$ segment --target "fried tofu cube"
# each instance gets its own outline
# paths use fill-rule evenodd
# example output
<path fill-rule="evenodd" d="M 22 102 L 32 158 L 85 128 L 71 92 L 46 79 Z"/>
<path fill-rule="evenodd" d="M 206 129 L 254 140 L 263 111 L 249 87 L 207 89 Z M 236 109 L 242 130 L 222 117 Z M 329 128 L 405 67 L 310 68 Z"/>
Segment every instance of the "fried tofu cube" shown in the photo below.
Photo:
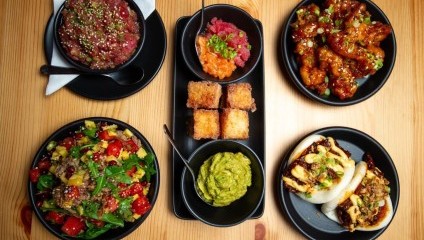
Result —
<path fill-rule="evenodd" d="M 248 83 L 237 83 L 233 84 L 228 84 L 227 89 L 225 96 L 224 95 L 225 100 L 224 105 L 227 108 L 235 108 L 253 112 L 256 111 L 256 107 L 255 100 L 252 96 L 252 88 L 250 84 Z"/>
<path fill-rule="evenodd" d="M 197 140 L 204 139 L 216 139 L 219 137 L 220 133 L 219 114 L 218 110 L 195 109 L 193 112 L 193 138 Z"/>
<path fill-rule="evenodd" d="M 201 108 L 208 109 L 218 109 L 220 100 L 222 93 L 222 88 L 220 84 L 208 81 L 189 81 L 188 86 L 188 92 L 187 107 L 195 109 Z"/>
<path fill-rule="evenodd" d="M 221 132 L 221 139 L 248 139 L 249 135 L 249 121 L 248 112 L 244 110 L 228 108 L 224 108 L 220 116 Z"/>

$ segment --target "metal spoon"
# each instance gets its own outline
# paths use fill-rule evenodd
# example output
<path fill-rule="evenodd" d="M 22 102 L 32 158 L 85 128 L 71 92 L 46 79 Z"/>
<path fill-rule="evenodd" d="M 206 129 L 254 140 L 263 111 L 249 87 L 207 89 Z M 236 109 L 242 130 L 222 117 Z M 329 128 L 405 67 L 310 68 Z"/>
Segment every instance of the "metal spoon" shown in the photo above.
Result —
<path fill-rule="evenodd" d="M 45 75 L 58 74 L 75 74 L 98 75 L 102 75 L 104 77 L 113 81 L 119 85 L 123 86 L 127 86 L 136 84 L 143 80 L 144 76 L 144 70 L 136 65 L 130 65 L 118 71 L 113 72 L 106 74 L 102 74 L 92 73 L 81 71 L 75 68 L 71 68 L 56 66 L 48 65 L 44 65 L 40 67 L 40 72 Z"/>
<path fill-rule="evenodd" d="M 164 131 L 165 133 L 168 138 L 169 142 L 170 142 L 174 149 L 180 157 L 185 165 L 189 171 L 191 176 L 192 176 L 193 182 L 193 186 L 199 198 L 203 200 L 206 203 L 212 206 L 213 206 L 212 204 L 207 202 L 202 198 L 200 193 L 198 192 L 200 191 L 196 185 L 196 176 L 193 170 L 188 161 L 180 152 L 177 147 L 175 142 L 172 138 L 171 134 L 166 124 L 163 125 Z"/>
<path fill-rule="evenodd" d="M 198 38 L 202 35 L 201 33 L 203 32 L 204 28 L 203 29 L 204 19 L 204 0 L 202 0 L 202 5 L 201 12 L 200 23 L 198 29 L 196 33 L 195 42 L 195 46 L 196 52 L 199 57 L 200 54 L 200 46 L 198 46 Z"/>

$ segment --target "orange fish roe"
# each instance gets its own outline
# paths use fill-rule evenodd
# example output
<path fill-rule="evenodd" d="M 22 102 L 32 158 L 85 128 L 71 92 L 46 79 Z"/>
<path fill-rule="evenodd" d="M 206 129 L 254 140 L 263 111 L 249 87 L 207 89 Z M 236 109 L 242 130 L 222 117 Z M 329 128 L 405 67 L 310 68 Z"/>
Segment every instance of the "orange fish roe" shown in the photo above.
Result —
<path fill-rule="evenodd" d="M 208 39 L 203 36 L 199 36 L 198 40 L 197 45 L 200 51 L 199 59 L 204 71 L 214 77 L 221 79 L 231 76 L 232 72 L 236 69 L 236 65 L 233 59 L 229 60 L 222 57 L 210 50 L 210 49 L 207 45 Z"/>

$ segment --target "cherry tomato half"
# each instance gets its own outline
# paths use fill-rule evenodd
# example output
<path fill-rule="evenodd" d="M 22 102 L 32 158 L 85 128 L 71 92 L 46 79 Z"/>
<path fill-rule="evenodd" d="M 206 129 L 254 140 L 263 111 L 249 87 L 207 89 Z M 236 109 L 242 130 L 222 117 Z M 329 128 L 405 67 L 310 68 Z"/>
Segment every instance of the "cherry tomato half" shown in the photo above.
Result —
<path fill-rule="evenodd" d="M 69 217 L 68 217 L 63 225 L 62 224 L 61 230 L 66 234 L 70 236 L 76 236 L 80 233 L 85 229 L 85 223 L 83 219 L 72 216 L 71 216 Z"/>
<path fill-rule="evenodd" d="M 41 172 L 42 171 L 48 171 L 51 166 L 51 164 L 50 160 L 46 157 L 43 158 L 39 161 L 37 165 Z"/>
<path fill-rule="evenodd" d="M 67 186 L 65 189 L 65 196 L 67 200 L 72 200 L 78 198 L 80 195 L 79 190 L 77 186 Z"/>
<path fill-rule="evenodd" d="M 105 199 L 104 205 L 103 206 L 104 212 L 113 212 L 119 207 L 118 202 L 113 196 L 107 196 Z"/>
<path fill-rule="evenodd" d="M 104 131 L 100 131 L 98 134 L 98 137 L 102 140 L 109 141 L 113 139 L 114 137 L 109 135 L 107 131 L 106 130 L 102 130 Z"/>
<path fill-rule="evenodd" d="M 141 196 L 142 194 L 143 196 L 143 185 L 141 183 L 137 182 L 133 183 L 130 187 L 130 194 L 133 195 L 137 194 Z"/>
<path fill-rule="evenodd" d="M 32 183 L 37 183 L 39 178 L 41 174 L 40 169 L 36 168 L 32 168 L 34 169 L 30 169 L 29 174 L 29 178 Z"/>
<path fill-rule="evenodd" d="M 65 219 L 65 215 L 63 213 L 59 213 L 54 211 L 49 211 L 45 217 L 46 220 L 49 221 L 54 224 L 63 224 Z"/>
<path fill-rule="evenodd" d="M 146 196 L 142 195 L 140 195 L 137 199 L 133 201 L 132 206 L 132 210 L 137 214 L 142 215 L 146 213 L 151 207 L 151 206 Z"/>
<path fill-rule="evenodd" d="M 69 151 L 72 146 L 74 146 L 74 139 L 72 137 L 68 137 L 64 139 L 63 140 L 60 144 L 62 146 L 63 146 Z"/>
<path fill-rule="evenodd" d="M 139 146 L 131 139 L 129 140 L 124 142 L 124 146 L 127 151 L 131 153 L 134 153 L 138 151 L 139 150 Z"/>
<path fill-rule="evenodd" d="M 113 156 L 118 157 L 123 146 L 120 140 L 115 140 L 111 142 L 110 142 L 106 150 L 106 154 L 108 155 L 112 155 Z"/>

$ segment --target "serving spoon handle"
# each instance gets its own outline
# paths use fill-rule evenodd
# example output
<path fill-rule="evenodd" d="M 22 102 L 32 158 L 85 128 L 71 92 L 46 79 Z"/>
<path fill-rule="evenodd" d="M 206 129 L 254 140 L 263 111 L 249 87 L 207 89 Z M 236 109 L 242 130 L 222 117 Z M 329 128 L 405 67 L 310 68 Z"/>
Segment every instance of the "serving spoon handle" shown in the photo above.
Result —
<path fill-rule="evenodd" d="M 104 79 L 109 79 L 113 81 L 117 84 L 125 87 L 137 84 L 144 79 L 144 70 L 136 65 L 130 65 L 125 68 L 118 71 L 113 72 L 105 74 L 100 74 L 92 73 L 81 71 L 75 68 L 62 67 L 58 66 L 50 65 L 44 65 L 40 67 L 40 72 L 45 75 L 62 74 L 84 74 L 100 76 Z"/>
<path fill-rule="evenodd" d="M 74 68 L 61 67 L 57 66 L 49 65 L 42 65 L 40 68 L 40 72 L 45 75 L 56 74 L 81 74 L 82 72 Z"/>
<path fill-rule="evenodd" d="M 168 138 L 169 142 L 170 142 L 174 149 L 183 161 L 183 162 L 186 166 L 192 175 L 194 179 L 195 177 L 195 176 L 194 172 L 189 164 L 187 159 L 183 156 L 177 147 L 175 141 L 172 139 L 171 134 L 166 124 L 163 125 L 164 131 L 165 133 Z"/>

